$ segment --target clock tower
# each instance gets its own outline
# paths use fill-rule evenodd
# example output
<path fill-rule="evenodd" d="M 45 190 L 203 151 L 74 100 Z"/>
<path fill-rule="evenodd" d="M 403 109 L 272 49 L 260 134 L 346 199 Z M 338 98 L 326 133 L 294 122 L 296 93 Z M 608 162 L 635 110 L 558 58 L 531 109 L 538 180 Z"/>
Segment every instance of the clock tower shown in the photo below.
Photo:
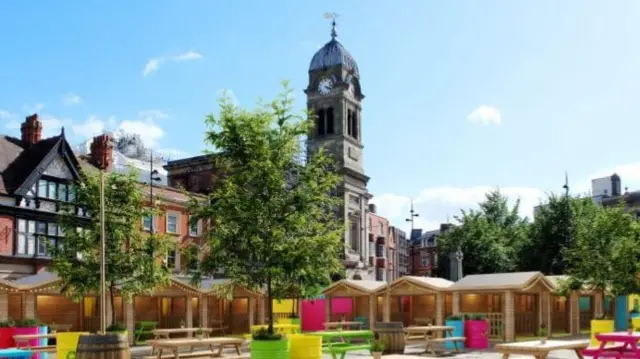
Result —
<path fill-rule="evenodd" d="M 360 76 L 356 62 L 349 52 L 337 40 L 335 18 L 332 24 L 331 40 L 315 53 L 309 66 L 309 83 L 305 92 L 307 96 L 307 106 L 315 114 L 315 125 L 307 140 L 307 151 L 309 156 L 322 147 L 337 160 L 339 171 L 343 179 L 337 194 L 344 199 L 344 205 L 340 212 L 347 226 L 344 237 L 345 251 L 343 260 L 345 265 L 348 279 L 357 278 L 375 280 L 374 269 L 369 260 L 370 253 L 375 253 L 374 243 L 368 240 L 369 227 L 367 221 L 368 201 L 372 197 L 367 188 L 369 177 L 365 175 L 363 163 L 363 151 L 361 117 L 361 105 L 364 98 L 360 84 Z"/>

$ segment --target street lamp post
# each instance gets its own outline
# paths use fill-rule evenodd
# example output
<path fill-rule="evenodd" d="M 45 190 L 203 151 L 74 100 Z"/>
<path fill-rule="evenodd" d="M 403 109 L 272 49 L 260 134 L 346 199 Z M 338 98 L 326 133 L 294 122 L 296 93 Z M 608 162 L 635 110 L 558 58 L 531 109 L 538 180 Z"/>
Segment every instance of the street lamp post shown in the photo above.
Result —
<path fill-rule="evenodd" d="M 153 153 L 151 149 L 150 151 L 150 172 L 149 183 L 150 189 L 149 193 L 150 197 L 149 199 L 151 208 L 153 209 L 154 202 L 153 193 L 153 186 L 154 182 L 158 182 L 162 180 L 159 176 L 159 172 L 155 169 L 153 167 Z M 151 234 L 155 233 L 153 216 L 152 215 L 150 229 Z"/>
<path fill-rule="evenodd" d="M 419 216 L 419 214 L 414 211 L 413 202 L 414 201 L 411 201 L 411 205 L 409 213 L 410 213 L 410 217 L 406 219 L 406 222 L 410 222 L 411 224 L 411 232 L 413 231 L 414 227 L 414 218 Z M 411 237 L 411 233 L 410 236 L 411 240 L 412 238 Z"/>

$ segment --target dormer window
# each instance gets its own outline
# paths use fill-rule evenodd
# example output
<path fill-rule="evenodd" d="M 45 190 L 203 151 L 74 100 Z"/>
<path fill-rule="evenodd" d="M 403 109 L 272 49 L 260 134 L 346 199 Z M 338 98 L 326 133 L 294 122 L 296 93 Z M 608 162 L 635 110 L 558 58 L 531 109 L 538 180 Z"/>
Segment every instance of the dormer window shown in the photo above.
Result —
<path fill-rule="evenodd" d="M 75 193 L 73 189 L 73 185 L 64 183 L 59 183 L 54 181 L 43 179 L 39 179 L 37 187 L 37 192 L 36 197 L 67 202 L 75 201 Z"/>

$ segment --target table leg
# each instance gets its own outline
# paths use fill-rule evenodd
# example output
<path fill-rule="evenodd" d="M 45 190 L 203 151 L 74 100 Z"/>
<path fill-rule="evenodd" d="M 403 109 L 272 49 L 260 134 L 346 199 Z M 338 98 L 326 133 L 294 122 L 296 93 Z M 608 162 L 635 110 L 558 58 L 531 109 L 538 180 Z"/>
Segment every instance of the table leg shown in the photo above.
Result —
<path fill-rule="evenodd" d="M 163 351 L 163 350 L 164 349 L 160 348 L 159 347 L 158 352 L 157 358 L 160 359 L 161 359 Z"/>
<path fill-rule="evenodd" d="M 179 349 L 177 348 L 173 350 L 174 358 L 175 359 L 179 359 L 179 353 L 178 355 Z"/>
<path fill-rule="evenodd" d="M 503 354 L 502 359 L 508 359 L 510 355 L 510 353 L 506 352 L 504 353 Z"/>
<path fill-rule="evenodd" d="M 575 352 L 578 358 L 579 359 L 584 359 L 583 355 L 581 353 L 581 349 L 574 349 Z"/>
<path fill-rule="evenodd" d="M 235 344 L 235 347 L 237 355 L 241 355 L 241 349 L 239 344 Z"/>

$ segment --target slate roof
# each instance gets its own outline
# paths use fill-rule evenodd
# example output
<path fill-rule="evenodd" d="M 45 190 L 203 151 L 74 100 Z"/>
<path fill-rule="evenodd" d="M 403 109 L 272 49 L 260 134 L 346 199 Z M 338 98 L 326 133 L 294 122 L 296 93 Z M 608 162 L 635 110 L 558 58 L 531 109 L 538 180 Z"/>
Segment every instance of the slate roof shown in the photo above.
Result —
<path fill-rule="evenodd" d="M 450 291 L 465 291 L 480 290 L 503 289 L 522 289 L 538 280 L 543 280 L 547 286 L 553 289 L 555 288 L 554 284 L 549 280 L 543 276 L 540 272 L 535 271 L 533 272 L 523 272 L 503 273 L 470 275 L 466 276 L 447 289 Z"/>
<path fill-rule="evenodd" d="M 12 194 L 27 178 L 59 141 L 62 136 L 56 136 L 42 140 L 35 144 L 29 148 L 25 147 L 21 140 L 10 136 L 0 135 L 0 193 L 5 194 Z"/>

